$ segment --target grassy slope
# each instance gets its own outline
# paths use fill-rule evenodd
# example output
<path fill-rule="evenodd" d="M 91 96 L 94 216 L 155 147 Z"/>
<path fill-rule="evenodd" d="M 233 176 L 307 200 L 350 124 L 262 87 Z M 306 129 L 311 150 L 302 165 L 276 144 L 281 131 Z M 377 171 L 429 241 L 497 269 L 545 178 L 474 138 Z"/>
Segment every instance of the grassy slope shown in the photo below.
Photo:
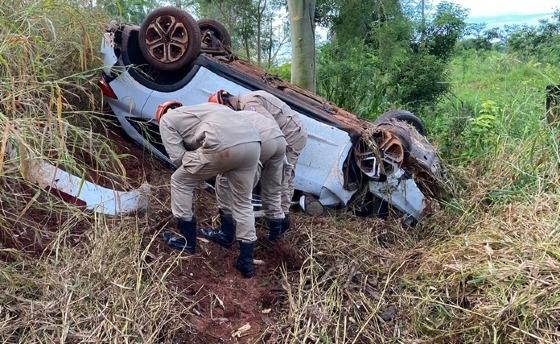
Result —
<path fill-rule="evenodd" d="M 446 342 L 495 342 L 559 341 L 560 298 L 558 278 L 560 267 L 559 226 L 560 218 L 558 134 L 543 123 L 543 90 L 548 78 L 558 81 L 558 71 L 552 67 L 518 62 L 507 56 L 493 54 L 485 57 L 470 56 L 454 59 L 452 73 L 456 98 L 444 99 L 434 111 L 425 116 L 432 131 L 432 138 L 440 145 L 456 185 L 456 198 L 444 203 L 441 211 L 421 227 L 412 230 L 400 227 L 398 221 L 363 220 L 340 214 L 322 219 L 297 218 L 298 229 L 286 238 L 307 259 L 300 271 L 284 273 L 285 302 L 275 307 L 285 307 L 285 316 L 272 325 L 286 342 L 299 343 L 309 338 L 326 342 L 439 341 Z M 2 341 L 46 342 L 68 340 L 159 342 L 172 339 L 175 333 L 188 331 L 188 325 L 179 320 L 187 310 L 175 308 L 182 296 L 168 289 L 165 276 L 177 263 L 176 258 L 152 257 L 149 252 L 153 237 L 146 218 L 106 221 L 46 197 L 20 177 L 25 168 L 18 158 L 0 162 L 1 201 L 0 224 L 2 264 L 0 271 L 0 337 Z M 1 147 L 5 146 L 5 136 L 23 152 L 56 160 L 71 170 L 85 167 L 71 157 L 82 150 L 97 152 L 90 160 L 96 169 L 118 174 L 122 166 L 103 138 L 82 127 L 72 126 L 73 118 L 83 125 L 97 106 L 88 84 L 99 61 L 94 58 L 99 27 L 108 20 L 96 13 L 80 12 L 62 2 L 47 1 L 19 7 L 20 2 L 6 5 L 0 17 L 5 34 L 1 45 Z M 46 242 L 39 252 L 28 248 Z"/>
<path fill-rule="evenodd" d="M 31 160 L 44 159 L 81 175 L 110 177 L 122 188 L 129 188 L 121 161 L 125 156 L 116 154 L 107 138 L 94 132 L 94 115 L 100 111 L 99 91 L 93 87 L 100 63 L 97 53 L 101 29 L 108 19 L 103 13 L 70 5 L 67 1 L 7 1 L 0 2 L 0 282 L 0 342 L 10 343 L 91 342 L 160 342 L 173 336 L 182 314 L 176 304 L 182 296 L 168 289 L 164 280 L 177 259 L 151 256 L 148 252 L 156 237 L 148 231 L 147 217 L 116 219 L 107 219 L 81 210 L 47 194 L 25 180 Z M 3 155 L 8 145 L 16 147 L 17 154 L 10 157 Z"/>
<path fill-rule="evenodd" d="M 402 229 L 399 224 L 357 220 L 344 217 L 333 218 L 321 223 L 303 223 L 302 230 L 309 239 L 298 244 L 308 259 L 299 276 L 285 276 L 291 287 L 289 295 L 290 314 L 285 320 L 293 326 L 289 341 L 296 343 L 305 338 L 314 338 L 329 342 L 408 342 L 412 340 L 467 343 L 494 342 L 558 342 L 560 338 L 560 194 L 560 160 L 558 148 L 559 132 L 549 127 L 544 120 L 544 89 L 547 84 L 560 81 L 560 73 L 557 68 L 532 62 L 520 62 L 509 56 L 495 53 L 480 55 L 472 53 L 453 59 L 450 75 L 453 85 L 453 95 L 441 101 L 436 108 L 424 115 L 432 136 L 441 149 L 455 185 L 455 197 L 443 203 L 442 210 L 420 227 L 412 230 Z"/>
<path fill-rule="evenodd" d="M 560 317 L 560 290 L 558 286 L 560 267 L 560 179 L 559 132 L 546 124 L 544 110 L 545 85 L 560 81 L 560 73 L 557 67 L 532 62 L 521 62 L 510 56 L 496 53 L 478 54 L 471 52 L 454 59 L 451 69 L 454 96 L 440 103 L 434 115 L 427 120 L 437 126 L 434 135 L 441 144 L 454 177 L 458 180 L 457 198 L 444 207 L 444 212 L 432 219 L 431 224 L 440 238 L 419 257 L 419 268 L 404 275 L 405 296 L 418 300 L 412 318 L 416 333 L 422 336 L 450 337 L 462 341 L 511 341 L 520 342 L 532 340 L 556 342 L 560 339 L 558 324 Z"/>

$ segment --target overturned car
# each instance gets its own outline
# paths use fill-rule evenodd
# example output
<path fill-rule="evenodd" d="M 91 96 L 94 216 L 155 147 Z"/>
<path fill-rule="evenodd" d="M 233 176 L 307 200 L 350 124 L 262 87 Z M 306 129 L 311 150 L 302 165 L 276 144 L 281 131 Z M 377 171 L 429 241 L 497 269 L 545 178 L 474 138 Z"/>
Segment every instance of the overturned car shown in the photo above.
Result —
<path fill-rule="evenodd" d="M 441 178 L 441 168 L 435 149 L 424 137 L 425 131 L 421 121 L 409 111 L 393 110 L 382 115 L 373 123 L 363 120 L 317 96 L 268 74 L 235 56 L 230 49 L 230 36 L 220 23 L 210 20 L 195 21 L 188 13 L 174 7 L 165 7 L 153 11 L 140 26 L 111 23 L 104 34 L 101 47 L 105 67 L 98 83 L 121 126 L 130 137 L 162 160 L 170 162 L 160 141 L 155 115 L 158 105 L 168 100 L 176 100 L 187 106 L 206 102 L 209 95 L 221 88 L 238 96 L 254 90 L 264 90 L 278 97 L 300 114 L 300 118 L 310 137 L 296 167 L 295 187 L 298 192 L 315 196 L 323 206 L 344 206 L 355 204 L 360 211 L 375 215 L 385 212 L 387 204 L 405 214 L 407 224 L 418 221 L 432 210 L 432 198 Z"/>

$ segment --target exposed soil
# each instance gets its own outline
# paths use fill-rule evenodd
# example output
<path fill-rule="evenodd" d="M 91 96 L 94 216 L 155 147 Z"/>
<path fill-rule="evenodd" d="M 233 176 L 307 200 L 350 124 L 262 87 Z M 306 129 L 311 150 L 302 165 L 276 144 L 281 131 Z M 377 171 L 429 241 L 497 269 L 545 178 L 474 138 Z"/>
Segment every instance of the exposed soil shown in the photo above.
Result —
<path fill-rule="evenodd" d="M 64 201 L 64 195 L 58 195 L 55 189 L 50 192 L 60 197 L 59 202 L 45 192 L 39 192 L 21 181 L 5 180 L 0 180 L 0 187 L 10 191 L 13 196 L 12 202 L 0 203 L 4 218 L 8 219 L 10 223 L 0 224 L 0 248 L 17 250 L 17 254 L 27 254 L 35 257 L 44 254 L 55 234 L 63 228 L 66 221 L 72 218 L 72 214 L 66 207 Z M 94 167 L 93 158 L 81 155 L 77 157 L 88 168 L 86 175 L 88 180 L 104 186 L 122 190 L 137 187 L 146 182 L 155 185 L 153 191 L 155 199 L 166 199 L 159 196 L 170 193 L 164 190 L 165 184 L 161 177 L 167 175 L 167 184 L 170 171 L 163 163 L 151 158 L 150 154 L 124 138 L 125 134 L 119 127 L 112 127 L 102 133 L 111 140 L 112 149 L 118 154 L 122 156 L 121 161 L 126 170 L 127 176 L 123 177 L 104 171 L 97 171 Z M 89 226 L 78 226 L 74 224 L 74 228 L 68 237 L 70 245 L 77 243 L 83 231 L 75 229 L 80 228 L 84 229 Z M 0 253 L 0 260 L 11 261 L 16 251 L 4 250 Z M 26 205 L 23 210 L 19 208 L 22 204 Z M 3 226 L 9 230 L 2 230 Z"/>
<path fill-rule="evenodd" d="M 237 244 L 228 249 L 204 240 L 198 240 L 197 254 L 182 260 L 169 281 L 171 287 L 181 291 L 195 304 L 187 320 L 192 326 L 189 332 L 185 332 L 177 339 L 181 342 L 198 343 L 253 343 L 260 340 L 267 341 L 266 328 L 275 323 L 276 318 L 282 316 L 280 303 L 284 291 L 280 283 L 280 274 L 279 267 L 284 266 L 289 270 L 299 269 L 302 263 L 295 249 L 282 244 L 271 246 L 261 239 L 255 249 L 255 259 L 263 261 L 262 265 L 256 265 L 257 276 L 251 279 L 244 279 L 234 266 L 238 253 Z M 195 210 L 199 227 L 210 227 L 217 212 L 211 192 L 202 190 L 197 192 Z M 154 254 L 176 255 L 178 253 L 160 242 L 154 249 Z M 232 334 L 247 324 L 251 327 L 239 338 L 233 338 Z M 262 228 L 258 228 L 258 238 L 266 238 L 267 232 Z M 167 230 L 173 230 L 176 222 L 172 221 L 163 227 Z"/>
<path fill-rule="evenodd" d="M 190 310 L 185 316 L 184 330 L 177 335 L 176 341 L 190 343 L 252 343 L 269 339 L 271 332 L 267 329 L 276 323 L 276 319 L 282 316 L 281 303 L 284 291 L 281 285 L 280 267 L 285 266 L 288 271 L 298 270 L 302 263 L 296 250 L 280 243 L 273 247 L 261 240 L 255 249 L 255 258 L 264 262 L 256 266 L 257 276 L 251 279 L 244 279 L 234 266 L 239 250 L 237 245 L 228 250 L 216 244 L 199 240 L 196 256 L 183 256 L 167 281 L 169 287 L 182 293 L 188 301 L 183 305 Z M 88 173 L 88 179 L 109 186 L 114 183 L 121 189 L 137 186 L 145 182 L 152 184 L 152 205 L 146 215 L 153 231 L 174 230 L 175 220 L 165 223 L 171 213 L 169 207 L 169 179 L 172 171 L 138 146 L 125 139 L 125 134 L 118 128 L 109 128 L 104 132 L 112 141 L 112 148 L 119 154 L 126 154 L 122 161 L 127 173 L 127 184 L 116 184 L 108 173 Z M 47 206 L 44 211 L 38 206 L 19 214 L 14 213 L 12 226 L 17 228 L 18 237 L 9 236 L 0 230 L 0 247 L 13 248 L 22 254 L 27 254 L 31 257 L 49 254 L 45 250 L 66 221 L 71 215 L 61 199 L 59 211 Z M 200 189 L 195 194 L 195 211 L 200 228 L 216 225 L 217 211 L 212 191 Z M 21 198 L 20 204 L 24 204 L 34 197 L 36 190 L 21 184 L 12 187 L 16 195 Z M 151 247 L 154 255 L 176 256 L 180 253 L 169 248 L 161 241 Z M 83 231 L 74 231 L 69 235 L 67 245 L 79 244 Z M 265 238 L 268 233 L 262 226 L 258 226 L 258 238 Z M 236 337 L 231 335 L 247 324 L 251 327 Z M 35 202 L 46 202 L 49 198 L 42 192 Z M 2 254 L 0 260 L 11 261 L 10 254 Z M 86 230 L 90 226 L 86 225 L 80 227 Z M 178 306 L 178 311 L 186 309 Z"/>

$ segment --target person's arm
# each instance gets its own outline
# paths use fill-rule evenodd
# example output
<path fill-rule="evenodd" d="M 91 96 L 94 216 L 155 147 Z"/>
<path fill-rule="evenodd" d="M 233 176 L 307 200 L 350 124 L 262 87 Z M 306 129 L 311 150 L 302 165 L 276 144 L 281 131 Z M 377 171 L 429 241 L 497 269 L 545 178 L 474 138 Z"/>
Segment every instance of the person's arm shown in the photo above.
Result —
<path fill-rule="evenodd" d="M 163 144 L 167 152 L 172 163 L 178 168 L 182 165 L 182 159 L 187 150 L 185 148 L 183 143 L 183 139 L 179 133 L 167 123 L 164 121 L 165 117 L 163 117 L 159 128 Z"/>

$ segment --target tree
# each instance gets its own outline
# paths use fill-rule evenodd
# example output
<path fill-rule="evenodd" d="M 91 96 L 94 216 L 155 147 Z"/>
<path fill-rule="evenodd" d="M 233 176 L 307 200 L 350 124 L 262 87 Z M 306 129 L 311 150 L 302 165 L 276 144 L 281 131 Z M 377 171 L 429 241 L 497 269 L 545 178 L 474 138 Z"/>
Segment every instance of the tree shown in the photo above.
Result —
<path fill-rule="evenodd" d="M 318 57 L 319 93 L 348 109 L 366 117 L 373 117 L 391 107 L 404 106 L 413 110 L 419 110 L 424 106 L 432 104 L 448 90 L 449 84 L 445 81 L 448 62 L 458 40 L 463 34 L 466 13 L 462 8 L 450 3 L 440 2 L 435 9 L 435 14 L 431 14 L 429 1 L 413 0 L 318 0 L 317 17 L 320 24 L 328 28 L 331 40 L 320 48 Z"/>
<path fill-rule="evenodd" d="M 119 17 L 128 22 L 138 24 L 146 17 L 149 12 L 160 5 L 158 0 L 97 0 L 96 5 L 101 8 L 114 17 Z"/>
<path fill-rule="evenodd" d="M 445 60 L 449 59 L 454 51 L 456 43 L 463 34 L 467 26 L 465 21 L 469 11 L 454 3 L 446 2 L 440 2 L 437 6 L 435 15 L 431 22 L 426 25 L 426 34 L 420 45 L 420 49 L 427 49 L 430 54 Z"/>
<path fill-rule="evenodd" d="M 286 27 L 275 27 L 273 24 L 280 8 L 284 6 L 285 0 L 196 0 L 199 17 L 218 20 L 228 29 L 232 37 L 232 45 L 235 51 L 248 60 L 269 69 L 275 61 L 280 49 L 288 42 L 289 36 Z"/>
<path fill-rule="evenodd" d="M 314 92 L 316 85 L 315 60 L 315 10 L 316 0 L 288 0 L 288 9 L 290 18 L 292 51 L 291 80 L 294 84 Z"/>

